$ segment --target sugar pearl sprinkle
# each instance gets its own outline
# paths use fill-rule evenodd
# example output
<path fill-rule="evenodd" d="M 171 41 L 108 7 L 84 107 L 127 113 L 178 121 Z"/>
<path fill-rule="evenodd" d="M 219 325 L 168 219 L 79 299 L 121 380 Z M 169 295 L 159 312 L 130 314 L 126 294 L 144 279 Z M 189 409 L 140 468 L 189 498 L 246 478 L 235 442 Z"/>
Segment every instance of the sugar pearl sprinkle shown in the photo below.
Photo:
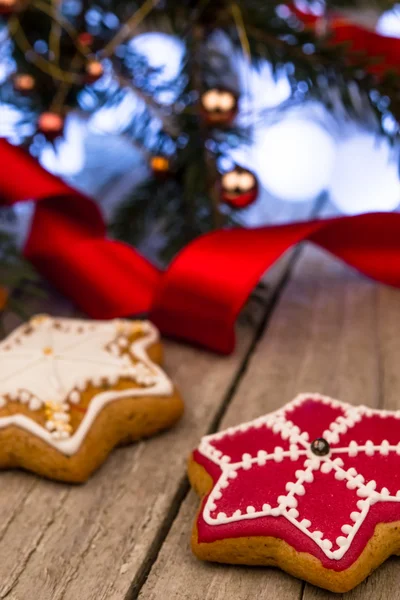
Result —
<path fill-rule="evenodd" d="M 367 481 L 354 467 L 346 468 L 346 457 L 354 457 L 362 453 L 368 456 L 376 454 L 384 457 L 393 452 L 400 456 L 400 442 L 394 445 L 383 439 L 379 444 L 369 440 L 362 445 L 352 440 L 344 447 L 331 445 L 340 444 L 341 436 L 347 433 L 356 423 L 373 416 L 384 419 L 390 416 L 400 420 L 400 411 L 393 412 L 376 410 L 363 406 L 355 407 L 318 394 L 302 394 L 278 411 L 221 432 L 203 437 L 198 449 L 200 453 L 221 468 L 221 475 L 208 497 L 203 512 L 203 517 L 206 523 L 213 526 L 268 516 L 283 516 L 317 544 L 329 559 L 340 560 L 348 550 L 357 532 L 368 514 L 370 506 L 379 501 L 400 502 L 400 489 L 393 494 L 386 488 L 378 489 L 375 480 Z M 295 480 L 286 482 L 285 493 L 278 496 L 274 504 L 265 503 L 259 508 L 250 503 L 245 510 L 232 507 L 232 515 L 218 509 L 219 502 L 229 486 L 235 483 L 243 471 L 247 471 L 255 466 L 262 467 L 268 462 L 279 463 L 285 460 L 296 461 L 304 458 L 303 467 L 295 471 Z M 322 531 L 318 530 L 309 519 L 303 518 L 298 509 L 298 498 L 307 496 L 307 491 L 314 481 L 316 471 L 332 476 L 355 493 L 356 507 L 349 515 L 343 514 L 342 534 L 334 540 L 327 539 Z M 232 462 L 231 457 L 222 453 L 213 444 L 229 436 L 260 428 L 267 428 L 289 442 L 289 449 L 285 450 L 279 446 L 268 452 L 262 449 L 258 450 L 256 456 L 244 452 L 240 461 Z M 290 413 L 308 400 L 314 400 L 334 408 L 342 407 L 344 414 L 331 423 L 328 429 L 324 431 L 316 446 L 323 450 L 323 455 L 319 456 L 312 451 L 313 440 L 290 420 Z"/>

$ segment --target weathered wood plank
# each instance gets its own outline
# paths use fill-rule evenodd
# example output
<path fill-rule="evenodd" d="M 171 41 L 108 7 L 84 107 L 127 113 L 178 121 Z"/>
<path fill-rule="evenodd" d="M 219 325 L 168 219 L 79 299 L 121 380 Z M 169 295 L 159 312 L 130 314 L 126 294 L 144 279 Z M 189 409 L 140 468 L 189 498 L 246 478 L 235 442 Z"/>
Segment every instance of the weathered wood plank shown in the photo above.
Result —
<path fill-rule="evenodd" d="M 264 305 L 251 304 L 246 311 L 252 315 L 251 323 L 243 321 L 238 330 L 237 351 L 227 359 L 170 342 L 166 344 L 166 369 L 181 389 L 187 408 L 185 417 L 175 429 L 149 441 L 115 451 L 101 470 L 84 486 L 72 487 L 39 480 L 30 475 L 19 473 L 1 474 L 7 484 L 0 487 L 0 506 L 7 506 L 6 526 L 0 529 L 0 598 L 24 600 L 31 595 L 33 581 L 36 595 L 40 600 L 121 599 L 130 597 L 142 582 L 187 490 L 185 475 L 187 455 L 200 436 L 212 428 L 240 373 L 275 290 L 279 287 L 291 259 L 287 256 L 269 276 Z M 299 218 L 310 215 L 310 207 L 296 207 L 292 217 Z"/>
<path fill-rule="evenodd" d="M 381 367 L 379 357 L 376 352 L 376 306 L 379 287 L 319 250 L 307 247 L 302 255 L 262 337 L 220 425 L 221 429 L 256 417 L 279 407 L 300 392 L 317 391 L 351 402 L 378 406 L 380 394 L 379 379 Z M 249 598 L 273 598 L 277 600 L 296 600 L 302 596 L 303 583 L 277 570 L 241 568 L 208 564 L 198 561 L 190 554 L 189 541 L 193 521 L 199 501 L 194 493 L 190 491 L 168 535 L 150 575 L 139 596 L 140 600 L 176 599 L 231 598 L 242 600 Z"/>
<path fill-rule="evenodd" d="M 380 368 L 376 380 L 377 393 L 379 398 L 379 407 L 391 410 L 396 410 L 400 408 L 400 373 L 399 369 L 400 355 L 400 338 L 399 333 L 400 311 L 400 294 L 398 290 L 382 286 L 375 286 L 374 303 L 374 315 L 369 334 L 375 341 L 374 351 Z M 304 592 L 303 600 L 334 600 L 342 598 L 348 600 L 385 600 L 399 597 L 400 579 L 400 559 L 393 557 L 373 573 L 370 577 L 351 592 L 342 595 L 332 594 L 307 585 Z"/>

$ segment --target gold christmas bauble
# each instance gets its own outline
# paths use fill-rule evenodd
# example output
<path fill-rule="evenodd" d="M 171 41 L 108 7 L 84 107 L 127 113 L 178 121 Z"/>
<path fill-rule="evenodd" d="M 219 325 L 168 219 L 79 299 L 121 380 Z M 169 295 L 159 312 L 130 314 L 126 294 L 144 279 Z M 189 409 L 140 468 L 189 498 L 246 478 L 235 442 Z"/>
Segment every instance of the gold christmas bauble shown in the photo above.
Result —
<path fill-rule="evenodd" d="M 13 78 L 13 85 L 15 90 L 21 93 L 26 94 L 30 93 L 35 87 L 36 82 L 34 77 L 29 74 L 20 73 L 22 74 L 15 74 Z"/>
<path fill-rule="evenodd" d="M 170 160 L 166 157 L 157 155 L 150 158 L 150 166 L 152 170 L 154 175 L 159 176 L 165 176 L 170 173 L 171 167 Z"/>
<path fill-rule="evenodd" d="M 87 63 L 85 70 L 86 72 L 86 79 L 89 83 L 93 83 L 102 77 L 104 73 L 104 69 L 102 63 L 96 60 L 92 60 Z"/>
<path fill-rule="evenodd" d="M 206 91 L 201 97 L 201 106 L 203 117 L 208 124 L 221 125 L 230 124 L 234 119 L 237 113 L 238 107 L 238 100 L 236 95 L 232 91 L 222 88 L 213 88 Z"/>
<path fill-rule="evenodd" d="M 249 170 L 239 166 L 235 166 L 232 170 L 224 174 L 221 179 L 221 200 L 236 209 L 244 208 L 250 205 L 258 197 L 258 182 L 256 176 Z"/>
<path fill-rule="evenodd" d="M 57 113 L 49 111 L 47 112 L 43 112 L 39 117 L 37 123 L 38 131 L 42 133 L 48 140 L 53 140 L 62 135 L 64 129 L 64 125 L 65 121 L 63 116 Z"/>

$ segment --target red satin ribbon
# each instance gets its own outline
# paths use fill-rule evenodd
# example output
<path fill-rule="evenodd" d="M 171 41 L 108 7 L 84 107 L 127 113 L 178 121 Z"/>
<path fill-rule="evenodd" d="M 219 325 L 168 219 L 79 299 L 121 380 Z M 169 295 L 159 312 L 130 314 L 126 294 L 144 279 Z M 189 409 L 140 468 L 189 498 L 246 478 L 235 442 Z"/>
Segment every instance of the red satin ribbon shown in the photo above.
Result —
<path fill-rule="evenodd" d="M 165 272 L 160 272 L 133 248 L 106 237 L 104 222 L 98 209 L 92 200 L 76 191 L 40 167 L 36 161 L 22 150 L 0 139 L 0 197 L 6 205 L 34 198 L 36 206 L 30 233 L 23 253 L 45 277 L 89 315 L 94 318 L 109 318 L 147 313 L 164 334 L 185 339 L 223 353 L 230 353 L 234 347 L 234 325 L 239 312 L 262 275 L 288 248 L 302 240 L 309 240 L 326 249 L 367 275 L 388 284 L 400 286 L 400 214 L 373 214 L 253 229 L 221 230 L 199 237 L 180 253 Z"/>
<path fill-rule="evenodd" d="M 380 76 L 389 70 L 400 75 L 400 39 L 382 35 L 358 25 L 355 25 L 339 14 L 332 14 L 327 22 L 330 45 L 335 46 L 342 44 L 346 44 L 346 53 L 350 63 L 356 63 L 363 59 L 368 58 L 371 62 L 367 68 L 368 72 Z M 299 11 L 296 7 L 292 7 L 292 10 L 305 26 L 316 32 L 317 29 L 323 18 L 321 17 Z"/>

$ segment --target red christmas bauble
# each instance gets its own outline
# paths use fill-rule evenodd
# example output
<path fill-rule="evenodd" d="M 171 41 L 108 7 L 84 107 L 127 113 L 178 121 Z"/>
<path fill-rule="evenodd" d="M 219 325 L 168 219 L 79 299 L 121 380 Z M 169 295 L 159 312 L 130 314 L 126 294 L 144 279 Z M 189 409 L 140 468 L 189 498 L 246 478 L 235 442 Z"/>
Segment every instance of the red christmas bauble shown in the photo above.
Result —
<path fill-rule="evenodd" d="M 256 176 L 249 170 L 235 165 L 235 168 L 223 175 L 221 179 L 221 201 L 222 201 L 236 209 L 241 209 L 247 207 L 255 201 L 258 195 L 258 182 Z"/>
<path fill-rule="evenodd" d="M 0 287 L 0 312 L 2 312 L 5 308 L 7 304 L 9 296 L 9 293 L 7 289 L 1 286 Z"/>
<path fill-rule="evenodd" d="M 85 48 L 89 48 L 93 45 L 94 39 L 92 35 L 87 32 L 83 32 L 78 35 L 77 40 L 81 46 L 84 46 Z"/>
<path fill-rule="evenodd" d="M 86 74 L 86 81 L 89 83 L 94 83 L 103 76 L 104 72 L 103 65 L 98 60 L 92 60 L 87 63 L 85 70 Z"/>
<path fill-rule="evenodd" d="M 52 112 L 48 111 L 50 112 L 45 112 L 40 115 L 37 123 L 38 131 L 44 135 L 48 140 L 52 141 L 61 136 L 64 129 L 64 125 L 65 121 L 63 117 L 57 113 Z"/>
<path fill-rule="evenodd" d="M 0 0 L 0 15 L 7 16 L 13 14 L 16 10 L 18 6 L 18 0 Z"/>
<path fill-rule="evenodd" d="M 237 97 L 232 91 L 221 88 L 213 88 L 206 91 L 201 97 L 201 111 L 204 119 L 208 125 L 222 126 L 231 124 L 236 116 L 238 109 L 238 101 Z"/>

